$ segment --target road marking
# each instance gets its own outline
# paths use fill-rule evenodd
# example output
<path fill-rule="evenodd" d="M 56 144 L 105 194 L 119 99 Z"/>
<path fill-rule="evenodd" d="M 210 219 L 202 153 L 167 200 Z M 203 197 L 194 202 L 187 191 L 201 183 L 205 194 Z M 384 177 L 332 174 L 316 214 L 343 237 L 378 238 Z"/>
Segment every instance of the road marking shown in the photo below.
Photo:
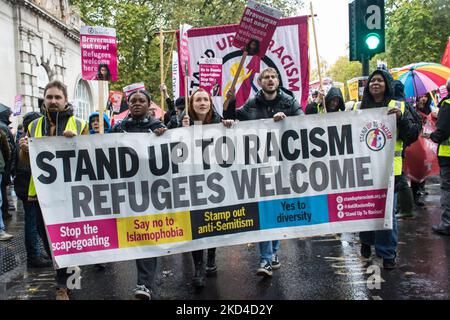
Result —
<path fill-rule="evenodd" d="M 327 260 L 344 261 L 360 261 L 360 258 L 356 257 L 323 257 Z"/>
<path fill-rule="evenodd" d="M 365 281 L 353 281 L 348 283 L 353 284 L 357 285 L 362 284 L 367 285 L 368 281 L 367 280 L 363 280 Z M 371 283 L 381 283 L 386 281 L 381 278 L 380 281 L 369 281 Z"/>

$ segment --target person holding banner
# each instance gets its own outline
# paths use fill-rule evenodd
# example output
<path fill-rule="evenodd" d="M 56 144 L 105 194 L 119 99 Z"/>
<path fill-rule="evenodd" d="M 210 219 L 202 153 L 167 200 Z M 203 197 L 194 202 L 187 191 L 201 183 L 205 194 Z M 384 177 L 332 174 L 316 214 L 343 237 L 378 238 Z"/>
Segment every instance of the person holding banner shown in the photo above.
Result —
<path fill-rule="evenodd" d="M 47 84 L 44 90 L 44 108 L 43 106 L 44 115 L 34 120 L 29 124 L 27 136 L 31 138 L 37 138 L 53 136 L 63 136 L 69 138 L 79 135 L 88 135 L 88 126 L 86 122 L 73 116 L 73 108 L 68 102 L 67 87 L 61 82 L 56 80 Z M 67 268 L 56 269 L 56 300 L 69 300 L 68 296 L 67 281 L 70 275 Z M 28 202 L 35 202 L 36 215 L 38 226 L 43 232 L 46 235 L 45 231 L 45 227 L 41 209 L 37 201 L 37 195 L 32 176 L 28 191 Z M 19 161 L 29 163 L 28 138 L 24 137 L 19 140 L 20 153 L 19 156 Z M 51 252 L 48 237 L 45 236 L 43 241 L 48 255 L 51 256 Z"/>
<path fill-rule="evenodd" d="M 263 70 L 258 77 L 258 84 L 261 88 L 254 97 L 248 100 L 242 108 L 236 110 L 235 97 L 232 91 L 227 92 L 227 97 L 230 102 L 224 109 L 224 119 L 237 119 L 242 121 L 272 118 L 276 121 L 282 120 L 288 116 L 304 115 L 304 114 L 299 104 L 290 91 L 281 87 L 278 73 L 275 69 L 270 67 Z M 262 276 L 272 276 L 274 270 L 280 269 L 281 264 L 278 257 L 278 253 L 280 246 L 280 240 L 268 241 L 260 242 L 260 263 L 257 271 L 257 275 Z"/>
<path fill-rule="evenodd" d="M 345 106 L 343 96 L 340 88 L 331 87 L 325 97 L 326 112 L 332 112 L 345 111 Z M 318 114 L 325 113 L 324 111 L 323 100 L 324 96 L 323 92 L 318 92 L 317 96 L 312 102 L 308 104 L 305 110 L 305 114 Z"/>
<path fill-rule="evenodd" d="M 383 267 L 386 269 L 392 269 L 396 268 L 397 247 L 397 219 L 395 215 L 395 208 L 397 207 L 398 189 L 397 183 L 402 173 L 402 157 L 403 149 L 418 139 L 419 131 L 415 125 L 415 121 L 404 101 L 397 101 L 392 98 L 394 94 L 392 86 L 392 78 L 389 73 L 381 69 L 377 69 L 371 74 L 365 87 L 361 106 L 361 110 L 375 108 L 388 107 L 388 114 L 395 114 L 397 121 L 397 141 L 395 147 L 394 166 L 395 184 L 394 203 L 392 216 L 393 222 L 393 230 L 387 230 L 369 231 L 360 233 L 361 247 L 361 255 L 366 258 L 370 258 L 371 254 L 371 245 L 374 245 L 377 255 L 383 258 Z"/>
<path fill-rule="evenodd" d="M 94 112 L 89 115 L 89 122 L 88 120 L 89 128 L 89 133 L 92 134 L 97 134 L 100 132 L 99 113 L 100 112 Z M 109 133 L 111 127 L 109 119 L 106 113 L 103 113 L 104 123 L 104 133 Z M 95 264 L 96 268 L 99 270 L 103 270 L 107 267 L 105 263 L 97 263 L 99 264 Z"/>
<path fill-rule="evenodd" d="M 160 121 L 149 116 L 148 114 L 151 102 L 151 98 L 148 92 L 144 90 L 138 90 L 131 93 L 128 97 L 129 115 L 124 119 L 112 128 L 111 133 L 120 133 L 124 132 L 131 133 L 154 133 L 158 136 L 163 134 L 167 129 Z M 157 257 L 152 258 L 136 259 L 137 275 L 137 284 L 134 290 L 134 294 L 137 299 L 147 300 L 151 300 L 151 289 L 156 271 L 157 263 Z"/>
<path fill-rule="evenodd" d="M 183 112 L 180 116 L 182 120 L 179 127 L 186 127 L 199 124 L 204 125 L 218 123 L 223 123 L 226 127 L 230 127 L 234 121 L 232 120 L 222 120 L 221 116 L 216 112 L 213 106 L 213 102 L 210 94 L 205 90 L 200 88 L 192 94 L 189 100 L 189 104 L 187 112 Z M 204 250 L 191 251 L 194 263 L 195 271 L 193 281 L 195 287 L 200 288 L 205 286 L 205 271 L 207 276 L 214 275 L 217 271 L 217 267 L 215 261 L 215 256 L 216 248 L 211 248 L 207 250 L 207 259 L 206 268 L 205 270 L 204 257 Z"/>
<path fill-rule="evenodd" d="M 441 184 L 441 210 L 442 208 L 441 222 L 437 225 L 433 225 L 432 230 L 436 233 L 442 235 L 450 235 L 450 125 L 449 127 L 450 119 L 450 93 L 443 99 L 442 99 L 438 106 L 439 110 L 437 120 L 437 127 L 435 131 L 430 134 L 425 132 L 422 137 L 429 138 L 434 142 L 439 144 L 438 149 L 438 160 L 440 168 Z M 448 92 L 450 92 L 450 78 L 448 78 L 446 85 Z"/>

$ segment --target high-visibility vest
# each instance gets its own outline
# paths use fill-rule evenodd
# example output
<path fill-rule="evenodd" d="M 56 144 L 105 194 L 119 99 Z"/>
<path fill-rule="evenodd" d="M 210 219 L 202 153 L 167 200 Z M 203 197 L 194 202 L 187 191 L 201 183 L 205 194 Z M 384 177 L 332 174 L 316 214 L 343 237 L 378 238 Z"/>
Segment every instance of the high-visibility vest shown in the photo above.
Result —
<path fill-rule="evenodd" d="M 325 114 L 324 106 L 321 104 L 317 104 L 317 114 Z"/>
<path fill-rule="evenodd" d="M 318 103 L 317 108 L 317 113 L 320 114 L 325 114 L 325 111 L 323 105 L 321 104 L 319 105 Z M 339 112 L 342 110 L 338 109 L 337 112 Z M 327 113 L 329 112 L 331 111 L 327 111 Z"/>
<path fill-rule="evenodd" d="M 64 131 L 72 131 L 77 133 L 77 135 L 81 135 L 81 134 L 87 125 L 87 122 L 83 120 L 75 118 L 73 115 L 68 120 L 66 125 Z M 36 119 L 29 125 L 28 134 L 29 137 L 39 138 L 43 137 L 42 132 L 42 127 L 44 116 Z M 33 176 L 31 176 L 28 192 L 28 196 L 32 198 L 37 196 L 36 192 Z"/>
<path fill-rule="evenodd" d="M 440 143 L 438 151 L 438 156 L 445 157 L 450 157 L 450 137 L 446 140 Z M 441 107 L 445 104 L 449 105 L 446 107 L 450 107 L 450 99 L 448 99 L 443 101 Z"/>
<path fill-rule="evenodd" d="M 361 101 L 357 101 L 355 102 L 354 103 L 354 104 L 352 108 L 353 112 L 354 110 L 358 110 L 360 109 Z"/>
<path fill-rule="evenodd" d="M 402 173 L 402 158 L 403 146 L 403 142 L 399 137 L 399 132 L 397 128 L 397 140 L 395 145 L 394 164 L 394 175 L 399 177 Z M 390 109 L 397 108 L 401 110 L 402 115 L 404 114 L 405 108 L 405 102 L 401 101 L 391 100 L 388 105 L 388 110 Z"/>
<path fill-rule="evenodd" d="M 397 128 L 397 140 L 395 145 L 394 162 L 394 175 L 399 177 L 402 173 L 402 160 L 403 142 L 399 137 L 399 133 Z M 403 101 L 391 100 L 388 105 L 388 110 L 390 109 L 397 108 L 401 110 L 402 116 L 405 110 L 405 104 Z M 352 110 L 357 110 L 356 107 L 356 102 Z"/>

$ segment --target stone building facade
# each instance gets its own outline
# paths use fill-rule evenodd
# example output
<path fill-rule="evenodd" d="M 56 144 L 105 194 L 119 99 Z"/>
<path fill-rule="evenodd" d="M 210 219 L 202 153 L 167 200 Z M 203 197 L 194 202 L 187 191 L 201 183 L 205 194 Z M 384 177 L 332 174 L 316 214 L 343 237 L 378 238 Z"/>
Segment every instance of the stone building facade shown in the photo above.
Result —
<path fill-rule="evenodd" d="M 69 4 L 67 0 L 0 0 L 0 102 L 12 108 L 17 95 L 21 95 L 22 101 L 21 115 L 31 111 L 38 111 L 43 101 L 43 89 L 48 82 L 56 79 L 64 82 L 68 88 L 68 99 L 75 104 L 76 115 L 85 119 L 90 113 L 98 108 L 99 90 L 97 82 L 93 81 L 86 81 L 81 78 L 80 33 L 80 27 L 83 23 L 79 16 Z M 12 118 L 14 128 L 21 119 L 21 116 Z M 109 89 L 105 88 L 104 96 Z"/>

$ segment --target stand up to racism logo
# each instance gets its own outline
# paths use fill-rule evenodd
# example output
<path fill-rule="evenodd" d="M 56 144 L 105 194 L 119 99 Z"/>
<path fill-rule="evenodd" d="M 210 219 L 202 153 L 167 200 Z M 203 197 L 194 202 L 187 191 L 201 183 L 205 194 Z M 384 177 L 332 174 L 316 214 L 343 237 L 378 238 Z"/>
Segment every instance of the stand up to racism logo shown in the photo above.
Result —
<path fill-rule="evenodd" d="M 383 123 L 376 121 L 372 121 L 367 123 L 366 123 L 361 132 L 360 137 L 360 143 L 364 142 L 369 149 L 373 151 L 379 151 L 383 149 L 386 145 L 386 141 L 392 139 L 392 134 L 388 127 Z"/>

